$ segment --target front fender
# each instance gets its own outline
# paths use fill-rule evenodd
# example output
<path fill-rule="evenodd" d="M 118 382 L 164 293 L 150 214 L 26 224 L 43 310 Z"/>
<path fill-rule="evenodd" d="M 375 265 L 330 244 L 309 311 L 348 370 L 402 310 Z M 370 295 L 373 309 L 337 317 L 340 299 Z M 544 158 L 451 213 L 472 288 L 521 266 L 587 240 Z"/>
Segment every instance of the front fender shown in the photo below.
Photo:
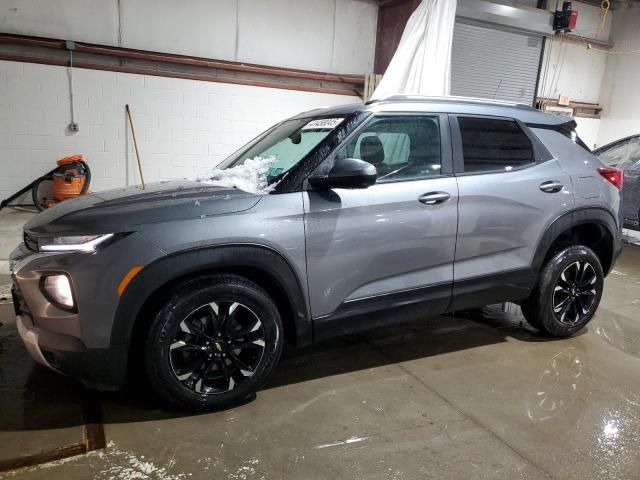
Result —
<path fill-rule="evenodd" d="M 129 349 L 136 322 L 148 299 L 161 288 L 183 277 L 200 273 L 235 268 L 250 268 L 259 270 L 269 275 L 286 295 L 289 302 L 295 328 L 296 345 L 304 345 L 312 342 L 312 328 L 307 299 L 300 280 L 291 264 L 279 253 L 270 247 L 256 244 L 228 244 L 217 246 L 205 247 L 176 252 L 161 258 L 144 267 L 128 286 L 122 296 L 117 309 L 112 330 L 110 350 L 113 354 L 112 367 L 118 371 L 118 378 L 126 378 Z"/>

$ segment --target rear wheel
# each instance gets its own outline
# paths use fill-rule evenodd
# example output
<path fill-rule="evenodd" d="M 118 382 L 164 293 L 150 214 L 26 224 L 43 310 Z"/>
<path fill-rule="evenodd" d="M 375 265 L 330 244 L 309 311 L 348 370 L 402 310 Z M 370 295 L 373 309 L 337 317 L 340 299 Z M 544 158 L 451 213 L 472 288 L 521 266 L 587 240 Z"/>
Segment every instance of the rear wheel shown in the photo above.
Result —
<path fill-rule="evenodd" d="M 560 337 L 569 336 L 583 328 L 592 318 L 599 304 L 602 295 L 604 276 L 600 261 L 592 250 L 582 245 L 574 245 L 561 250 L 550 259 L 541 272 L 538 284 L 529 298 L 522 302 L 522 311 L 528 322 L 537 329 L 551 336 Z"/>
<path fill-rule="evenodd" d="M 165 401 L 178 407 L 193 410 L 223 408 L 234 404 L 253 394 L 278 362 L 282 348 L 282 324 L 277 308 L 271 298 L 256 284 L 236 275 L 212 275 L 187 282 L 175 289 L 168 301 L 153 321 L 147 341 L 145 362 L 148 378 L 153 388 Z"/>

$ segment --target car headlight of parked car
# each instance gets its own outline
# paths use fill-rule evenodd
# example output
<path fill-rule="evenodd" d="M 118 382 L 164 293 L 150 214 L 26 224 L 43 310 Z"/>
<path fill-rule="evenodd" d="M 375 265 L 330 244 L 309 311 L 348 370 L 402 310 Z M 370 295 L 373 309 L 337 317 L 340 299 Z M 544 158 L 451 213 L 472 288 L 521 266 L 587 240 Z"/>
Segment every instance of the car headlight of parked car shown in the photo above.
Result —
<path fill-rule="evenodd" d="M 71 236 L 45 237 L 38 238 L 38 250 L 41 252 L 82 252 L 89 253 L 97 250 L 113 238 L 115 234 L 110 234 L 93 235 Z"/>

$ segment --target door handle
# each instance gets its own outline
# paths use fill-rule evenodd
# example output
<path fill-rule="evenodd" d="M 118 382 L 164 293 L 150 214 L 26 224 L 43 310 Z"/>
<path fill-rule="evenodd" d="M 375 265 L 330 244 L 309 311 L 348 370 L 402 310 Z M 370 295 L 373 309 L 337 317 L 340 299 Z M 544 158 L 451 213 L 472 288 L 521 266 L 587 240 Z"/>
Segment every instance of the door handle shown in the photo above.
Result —
<path fill-rule="evenodd" d="M 434 205 L 443 203 L 447 201 L 450 197 L 449 193 L 443 192 L 430 192 L 422 195 L 418 198 L 418 201 L 424 204 L 429 205 Z"/>
<path fill-rule="evenodd" d="M 564 188 L 564 184 L 561 183 L 553 180 L 542 183 L 539 187 L 540 190 L 546 193 L 555 193 L 559 192 Z"/>

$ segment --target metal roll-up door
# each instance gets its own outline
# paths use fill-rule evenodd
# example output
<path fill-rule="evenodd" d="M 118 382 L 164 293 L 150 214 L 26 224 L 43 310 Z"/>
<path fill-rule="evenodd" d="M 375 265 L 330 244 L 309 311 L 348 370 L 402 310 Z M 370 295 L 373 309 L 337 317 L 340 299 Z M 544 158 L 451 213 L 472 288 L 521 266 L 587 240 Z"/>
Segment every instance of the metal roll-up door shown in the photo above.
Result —
<path fill-rule="evenodd" d="M 463 22 L 457 19 L 454 30 L 452 52 L 451 95 L 511 101 L 532 105 L 534 99 L 542 46 L 542 36 L 529 33 L 502 29 L 496 26 L 484 26 L 479 24 Z"/>

